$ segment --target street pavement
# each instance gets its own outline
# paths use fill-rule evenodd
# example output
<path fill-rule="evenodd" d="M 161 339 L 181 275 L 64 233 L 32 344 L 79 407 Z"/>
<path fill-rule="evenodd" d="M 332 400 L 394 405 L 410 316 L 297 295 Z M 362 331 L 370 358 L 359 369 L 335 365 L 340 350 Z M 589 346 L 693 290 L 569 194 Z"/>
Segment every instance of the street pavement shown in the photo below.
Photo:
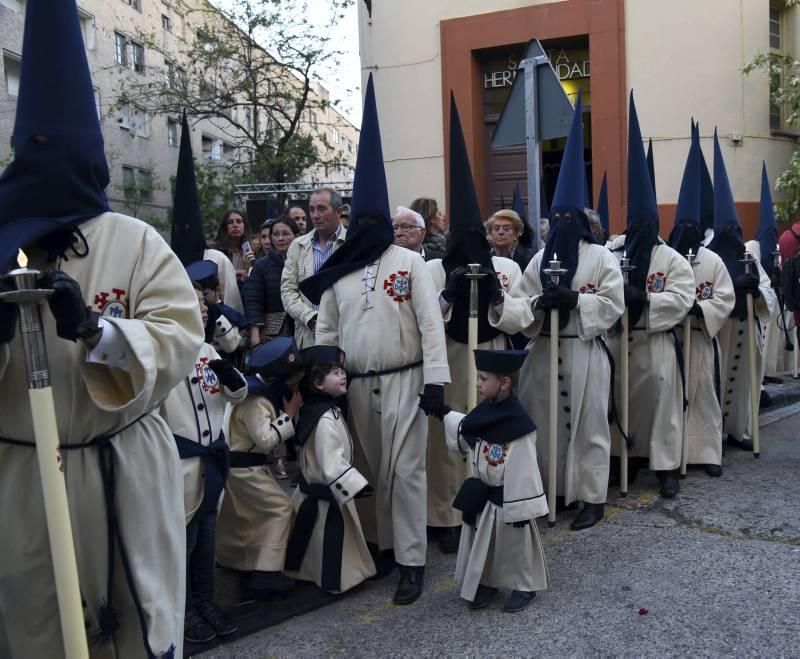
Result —
<path fill-rule="evenodd" d="M 316 656 L 456 655 L 549 656 L 579 655 L 702 656 L 800 656 L 800 440 L 800 384 L 790 380 L 768 387 L 781 408 L 763 412 L 761 459 L 733 448 L 726 452 L 723 477 L 712 480 L 701 469 L 691 469 L 675 500 L 660 499 L 655 475 L 643 469 L 624 500 L 611 489 L 605 520 L 588 531 L 573 533 L 568 527 L 576 512 L 560 513 L 555 529 L 547 529 L 546 517 L 538 520 L 548 563 L 551 585 L 528 609 L 516 614 L 502 613 L 502 596 L 484 610 L 472 612 L 460 598 L 453 576 L 456 556 L 441 554 L 434 542 L 429 547 L 425 592 L 415 604 L 403 608 L 390 604 L 398 572 L 380 581 L 371 581 L 330 604 L 204 654 L 208 657 Z"/>

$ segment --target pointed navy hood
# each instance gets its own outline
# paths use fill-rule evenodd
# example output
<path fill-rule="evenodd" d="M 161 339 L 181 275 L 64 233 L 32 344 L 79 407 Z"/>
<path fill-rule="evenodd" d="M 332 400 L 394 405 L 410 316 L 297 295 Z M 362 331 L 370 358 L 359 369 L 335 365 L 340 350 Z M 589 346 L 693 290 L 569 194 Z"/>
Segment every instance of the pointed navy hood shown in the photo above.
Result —
<path fill-rule="evenodd" d="M 597 210 L 606 238 L 608 238 L 610 231 L 609 212 L 608 195 L 607 172 L 604 172 L 599 195 L 597 207 Z"/>
<path fill-rule="evenodd" d="M 721 149 L 716 128 L 714 138 L 714 225 L 714 237 L 708 247 L 722 258 L 733 280 L 745 273 L 744 264 L 739 261 L 744 257 L 745 248 L 742 230 Z"/>
<path fill-rule="evenodd" d="M 173 250 L 185 266 L 191 263 L 202 260 L 205 254 L 206 242 L 203 232 L 203 225 L 198 197 L 191 143 L 191 135 L 185 110 L 182 119 L 182 129 L 178 165 L 175 186 L 171 236 L 171 245 Z"/>
<path fill-rule="evenodd" d="M 774 268 L 774 253 L 777 243 L 777 226 L 770 184 L 765 162 L 762 161 L 762 179 L 760 205 L 759 227 L 756 237 L 760 246 L 760 262 L 768 275 L 772 275 Z"/>
<path fill-rule="evenodd" d="M 650 138 L 648 143 L 647 154 L 646 154 L 648 170 L 649 175 L 653 189 L 653 193 L 657 201 L 657 193 L 655 172 L 654 159 L 653 145 L 652 138 Z"/>
<path fill-rule="evenodd" d="M 550 280 L 543 270 L 547 269 L 555 253 L 567 272 L 560 279 L 560 283 L 569 288 L 578 265 L 578 249 L 580 241 L 595 242 L 585 211 L 586 193 L 586 173 L 584 161 L 584 141 L 582 117 L 582 95 L 580 91 L 578 97 L 565 147 L 555 191 L 551 204 L 550 215 L 551 225 L 540 266 L 541 281 L 546 283 Z"/>
<path fill-rule="evenodd" d="M 20 82 L 15 125 L 12 140 L 14 159 L 0 176 L 0 271 L 5 271 L 14 264 L 17 251 L 47 235 L 59 234 L 59 239 L 51 244 L 51 252 L 63 252 L 72 244 L 70 228 L 110 210 L 104 191 L 109 182 L 109 175 L 90 73 L 74 0 L 27 0 L 26 7 Z"/>
<path fill-rule="evenodd" d="M 512 202 L 512 208 L 519 216 L 523 223 L 523 229 L 519 239 L 519 244 L 524 247 L 531 248 L 533 245 L 534 234 L 528 221 L 524 206 L 522 199 L 519 183 L 515 183 Z M 541 207 L 542 199 L 540 196 L 540 209 Z"/>
<path fill-rule="evenodd" d="M 490 249 L 481 215 L 460 119 L 454 96 L 451 91 L 449 155 L 450 159 L 449 202 L 450 225 L 447 250 L 442 263 L 448 278 L 454 269 L 476 262 L 494 271 Z M 494 286 L 487 277 L 479 281 L 478 314 L 478 339 L 480 343 L 491 340 L 500 333 L 488 323 L 489 306 Z M 469 297 L 465 295 L 455 298 L 450 322 L 445 326 L 448 336 L 459 343 L 466 344 L 468 339 Z"/>
<path fill-rule="evenodd" d="M 682 179 L 676 211 L 674 225 L 667 243 L 682 255 L 687 255 L 690 249 L 696 255 L 703 240 L 703 233 L 700 222 L 701 206 L 701 179 L 699 143 L 692 126 L 690 146 Z"/>
<path fill-rule="evenodd" d="M 701 183 L 700 202 L 701 208 L 700 217 L 701 227 L 704 232 L 709 229 L 713 229 L 713 208 L 714 204 L 713 200 L 714 196 L 713 185 L 710 173 L 700 145 L 700 134 L 699 121 L 694 126 L 694 132 L 698 147 Z"/>
<path fill-rule="evenodd" d="M 649 171 L 633 95 L 631 90 L 629 105 L 629 118 L 627 174 L 628 174 L 627 219 L 626 238 L 624 248 L 627 255 L 635 269 L 630 274 L 630 284 L 644 290 L 648 274 L 653 247 L 659 243 L 659 223 L 657 203 Z"/>
<path fill-rule="evenodd" d="M 300 290 L 312 303 L 318 304 L 324 292 L 344 276 L 376 261 L 392 244 L 394 238 L 382 150 L 381 140 L 373 78 L 370 73 L 367 85 L 354 180 L 349 224 L 345 243 L 332 254 L 316 274 L 300 282 Z"/>

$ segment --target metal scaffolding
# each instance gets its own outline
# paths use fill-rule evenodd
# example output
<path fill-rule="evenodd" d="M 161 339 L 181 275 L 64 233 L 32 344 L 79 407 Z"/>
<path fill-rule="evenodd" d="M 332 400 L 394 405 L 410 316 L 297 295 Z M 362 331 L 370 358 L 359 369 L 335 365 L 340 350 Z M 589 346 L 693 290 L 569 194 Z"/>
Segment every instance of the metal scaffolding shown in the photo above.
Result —
<path fill-rule="evenodd" d="M 308 197 L 314 190 L 324 187 L 330 187 L 339 192 L 344 196 L 350 196 L 353 186 L 351 181 L 343 182 L 301 182 L 270 183 L 239 184 L 235 186 L 235 198 L 238 205 L 245 206 L 248 200 L 252 201 L 273 198 L 279 195 L 286 195 L 294 197 Z"/>

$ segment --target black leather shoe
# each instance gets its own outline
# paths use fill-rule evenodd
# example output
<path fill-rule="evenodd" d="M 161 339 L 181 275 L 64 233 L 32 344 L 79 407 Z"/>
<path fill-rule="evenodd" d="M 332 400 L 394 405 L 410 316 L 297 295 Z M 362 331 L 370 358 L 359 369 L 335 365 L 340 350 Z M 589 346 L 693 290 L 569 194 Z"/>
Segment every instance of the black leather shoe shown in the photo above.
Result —
<path fill-rule="evenodd" d="M 769 393 L 764 389 L 760 390 L 760 409 L 766 409 L 772 406 L 773 402 L 771 397 Z"/>
<path fill-rule="evenodd" d="M 536 598 L 536 591 L 525 592 L 527 591 L 518 591 L 514 590 L 510 595 L 506 601 L 503 608 L 503 612 L 518 612 L 525 608 Z"/>
<path fill-rule="evenodd" d="M 723 473 L 721 465 L 711 464 L 706 464 L 704 467 L 707 474 L 711 477 L 721 477 Z"/>
<path fill-rule="evenodd" d="M 449 527 L 440 529 L 438 536 L 438 543 L 441 551 L 445 554 L 457 553 L 460 542 L 460 534 L 461 526 L 458 527 Z"/>
<path fill-rule="evenodd" d="M 238 631 L 238 625 L 213 602 L 212 601 L 201 602 L 196 605 L 196 610 L 200 615 L 213 629 L 217 636 L 223 637 L 230 635 Z"/>
<path fill-rule="evenodd" d="M 679 470 L 671 470 L 659 472 L 661 483 L 661 496 L 665 498 L 674 498 L 678 493 L 680 488 L 679 483 Z"/>
<path fill-rule="evenodd" d="M 191 609 L 186 612 L 184 624 L 184 640 L 191 643 L 206 643 L 216 638 L 216 633 L 213 628 L 207 621 L 202 618 L 196 610 Z"/>
<path fill-rule="evenodd" d="M 380 551 L 375 543 L 368 542 L 367 546 L 376 568 L 376 574 L 368 579 L 373 580 L 379 580 L 389 575 L 397 565 L 394 555 L 394 551 L 391 549 Z"/>
<path fill-rule="evenodd" d="M 424 566 L 406 566 L 398 564 L 400 572 L 400 581 L 392 602 L 398 605 L 407 605 L 412 603 L 418 599 L 422 593 L 424 578 Z"/>
<path fill-rule="evenodd" d="M 737 448 L 741 450 L 753 452 L 753 445 L 751 440 L 741 440 L 731 435 L 727 435 L 727 445 L 731 447 Z"/>
<path fill-rule="evenodd" d="M 565 496 L 556 496 L 556 508 L 557 512 L 561 512 L 573 510 L 577 508 L 577 501 L 574 501 L 569 504 L 565 504 Z"/>
<path fill-rule="evenodd" d="M 602 520 L 604 515 L 604 504 L 600 504 L 584 503 L 583 508 L 570 525 L 571 530 L 575 531 L 587 529 L 593 526 L 598 522 Z"/>
<path fill-rule="evenodd" d="M 497 588 L 488 587 L 483 585 L 479 585 L 474 600 L 469 605 L 470 610 L 476 610 L 484 608 L 492 601 L 499 591 Z"/>
<path fill-rule="evenodd" d="M 295 580 L 279 572 L 255 571 L 251 571 L 247 585 L 250 590 L 262 593 L 284 593 L 290 591 L 295 585 Z"/>

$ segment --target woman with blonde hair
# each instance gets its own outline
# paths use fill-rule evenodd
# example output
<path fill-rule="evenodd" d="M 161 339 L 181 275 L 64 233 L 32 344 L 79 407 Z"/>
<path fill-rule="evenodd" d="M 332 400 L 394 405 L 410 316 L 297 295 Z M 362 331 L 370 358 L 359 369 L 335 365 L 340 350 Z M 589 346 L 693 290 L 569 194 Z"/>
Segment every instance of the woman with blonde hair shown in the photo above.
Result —
<path fill-rule="evenodd" d="M 524 247 L 518 243 L 524 228 L 523 222 L 517 212 L 509 209 L 501 209 L 492 215 L 485 224 L 488 238 L 492 246 L 492 255 L 509 258 L 517 263 L 523 272 L 535 254 L 535 250 Z"/>
<path fill-rule="evenodd" d="M 411 210 L 421 215 L 425 222 L 426 235 L 422 245 L 426 253 L 436 255 L 431 258 L 440 258 L 446 252 L 447 246 L 447 220 L 444 214 L 438 206 L 437 200 L 431 198 L 422 197 L 414 199 L 410 206 Z"/>

